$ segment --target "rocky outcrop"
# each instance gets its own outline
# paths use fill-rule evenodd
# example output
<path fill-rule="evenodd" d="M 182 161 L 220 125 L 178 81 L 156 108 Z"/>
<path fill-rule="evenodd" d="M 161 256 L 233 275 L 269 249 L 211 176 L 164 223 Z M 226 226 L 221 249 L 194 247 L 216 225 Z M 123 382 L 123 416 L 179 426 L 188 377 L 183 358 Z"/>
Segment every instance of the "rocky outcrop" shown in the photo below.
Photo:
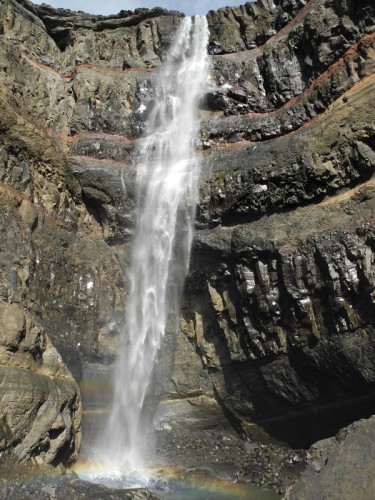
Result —
<path fill-rule="evenodd" d="M 318 439 L 321 432 L 329 434 L 334 430 L 328 425 L 312 425 L 312 420 L 335 413 L 334 426 L 356 417 L 352 407 L 355 397 L 371 397 L 367 407 L 363 404 L 359 412 L 371 412 L 373 384 L 373 319 L 374 303 L 372 293 L 374 286 L 372 232 L 374 184 L 372 180 L 362 186 L 312 207 L 300 208 L 292 213 L 271 215 L 249 225 L 201 232 L 197 235 L 194 263 L 187 285 L 188 299 L 182 328 L 196 345 L 211 376 L 219 399 L 246 434 L 247 422 L 257 421 L 279 438 L 300 446 Z M 299 422 L 298 433 L 293 428 L 292 422 Z"/>
<path fill-rule="evenodd" d="M 2 219 L 1 224 L 2 244 L 1 252 L 3 265 L 0 270 L 3 300 L 20 303 L 34 314 L 48 329 L 52 339 L 58 347 L 73 356 L 72 367 L 77 380 L 82 366 L 81 357 L 111 355 L 111 349 L 115 351 L 123 312 L 122 302 L 125 284 L 120 266 L 113 253 L 102 240 L 100 229 L 83 204 L 80 186 L 74 179 L 64 156 L 46 136 L 24 119 L 5 100 L 1 114 L 3 137 L 1 148 L 2 181 L 1 188 Z"/>
<path fill-rule="evenodd" d="M 44 328 L 36 322 L 32 315 L 15 303 L 8 303 L 1 301 L 0 306 L 0 368 L 1 378 L 0 391 L 1 397 L 0 409 L 1 455 L 11 450 L 20 460 L 31 459 L 40 464 L 69 465 L 77 459 L 80 446 L 80 432 L 81 410 L 79 390 L 75 381 L 53 345 Z"/>
<path fill-rule="evenodd" d="M 325 195 L 333 195 L 344 188 L 353 187 L 369 179 L 374 173 L 375 162 L 374 143 L 375 133 L 371 120 L 373 109 L 369 102 L 374 91 L 374 75 L 368 75 L 329 107 L 326 112 L 308 123 L 298 131 L 286 134 L 272 141 L 248 141 L 220 147 L 214 152 L 203 160 L 204 172 L 210 172 L 202 184 L 202 192 L 199 215 L 199 221 L 210 226 L 220 224 L 229 226 L 258 219 L 265 215 L 320 201 Z"/>
<path fill-rule="evenodd" d="M 23 43 L 15 40 L 17 30 L 44 54 L 60 53 L 35 15 L 28 2 L 0 2 L 2 30 L 1 29 L 0 174 L 1 207 L 0 230 L 0 298 L 5 312 L 2 326 L 0 366 L 2 374 L 1 395 L 2 451 L 14 454 L 17 460 L 29 460 L 54 466 L 70 464 L 76 460 L 80 446 L 81 401 L 78 385 L 87 362 L 114 356 L 122 324 L 124 295 L 126 287 L 122 269 L 115 254 L 103 240 L 101 228 L 84 203 L 82 191 L 56 138 L 49 138 L 44 124 L 35 112 L 38 99 L 33 100 L 33 94 L 25 97 L 26 81 L 38 92 L 38 84 L 17 64 L 17 50 Z M 64 363 L 68 364 L 72 375 Z"/>
<path fill-rule="evenodd" d="M 71 176 L 51 156 L 52 151 L 41 135 L 32 135 L 33 126 L 14 112 L 2 93 L 0 126 L 2 137 L 0 149 L 1 193 L 0 201 L 1 211 L 0 232 L 1 238 L 0 263 L 1 289 L 0 293 L 1 329 L 0 369 L 2 374 L 1 393 L 1 416 L 2 452 L 14 452 L 19 460 L 32 460 L 53 465 L 68 465 L 77 458 L 80 446 L 81 401 L 78 386 L 51 341 L 53 334 L 41 317 L 35 294 L 31 290 L 44 293 L 45 281 L 34 281 L 38 265 L 44 261 L 46 242 L 37 243 L 37 234 L 41 235 L 46 227 L 57 226 L 52 220 L 58 212 L 61 225 L 71 216 L 78 186 Z"/>
<path fill-rule="evenodd" d="M 109 18 L 90 16 L 60 9 L 55 10 L 45 6 L 34 6 L 33 10 L 38 16 L 36 23 L 33 17 L 24 15 L 24 8 L 15 1 L 2 0 L 0 4 L 3 22 L 2 64 L 8 91 L 12 93 L 12 97 L 23 110 L 27 111 L 44 126 L 59 134 L 70 137 L 82 131 L 102 131 L 130 136 L 139 135 L 147 114 L 147 110 L 152 104 L 154 94 L 151 82 L 153 69 L 159 65 L 181 15 L 159 9 L 149 11 L 140 9 L 133 14 L 124 11 L 115 18 Z M 53 36 L 61 29 L 65 31 L 66 25 L 70 25 L 67 45 L 62 49 L 49 34 Z"/>
<path fill-rule="evenodd" d="M 301 12 L 306 3 L 306 0 L 271 0 L 264 0 L 254 3 L 248 2 L 238 7 L 230 7 L 222 8 L 217 11 L 210 11 L 207 16 L 211 34 L 209 50 L 211 54 L 232 53 L 254 48 L 262 45 L 270 38 L 278 32 Z"/>
<path fill-rule="evenodd" d="M 288 491 L 285 498 L 292 500 L 312 500 L 317 498 L 326 499 L 348 499 L 356 498 L 360 495 L 363 499 L 372 499 L 374 488 L 373 464 L 375 457 L 373 434 L 374 430 L 374 417 L 367 420 L 361 420 L 340 431 L 336 437 L 317 442 L 308 451 L 307 457 L 308 465 L 300 480 Z"/>

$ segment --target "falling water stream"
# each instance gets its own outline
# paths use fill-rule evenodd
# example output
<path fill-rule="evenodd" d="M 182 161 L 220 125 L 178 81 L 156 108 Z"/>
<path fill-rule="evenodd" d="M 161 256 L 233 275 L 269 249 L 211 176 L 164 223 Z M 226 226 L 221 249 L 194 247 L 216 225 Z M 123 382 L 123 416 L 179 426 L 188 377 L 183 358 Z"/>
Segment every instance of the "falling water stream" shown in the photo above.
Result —
<path fill-rule="evenodd" d="M 148 432 L 144 427 L 144 404 L 170 310 L 175 307 L 188 269 L 197 194 L 197 183 L 199 175 L 199 163 L 194 153 L 194 144 L 198 131 L 197 109 L 199 100 L 205 88 L 208 70 L 208 59 L 207 55 L 208 31 L 206 18 L 202 16 L 183 19 L 167 57 L 167 61 L 161 69 L 156 92 L 157 102 L 149 118 L 147 135 L 143 142 L 137 176 L 138 191 L 137 214 L 137 227 L 129 273 L 130 291 L 127 303 L 126 322 L 126 340 L 121 347 L 115 374 L 113 403 L 100 450 L 114 468 L 138 470 L 145 465 L 147 446 L 144 439 Z"/>
<path fill-rule="evenodd" d="M 114 375 L 114 391 L 112 407 L 104 430 L 99 437 L 89 473 L 81 470 L 80 477 L 118 488 L 141 486 L 153 487 L 157 480 L 146 470 L 149 466 L 151 421 L 145 407 L 145 400 L 151 385 L 155 365 L 169 318 L 178 312 L 178 304 L 184 280 L 188 270 L 198 192 L 199 162 L 195 154 L 196 139 L 199 131 L 198 104 L 205 91 L 208 75 L 208 62 L 207 47 L 209 35 L 205 16 L 183 19 L 167 56 L 166 63 L 161 67 L 156 84 L 156 103 L 149 117 L 147 132 L 140 153 L 140 160 L 137 166 L 137 228 L 133 245 L 131 265 L 128 273 L 130 288 L 127 304 L 124 338 L 119 354 Z M 180 480 L 168 479 L 171 493 L 165 492 L 168 499 L 224 499 L 242 498 L 265 499 L 274 498 L 257 491 L 234 494 L 208 486 L 197 486 Z M 94 462 L 99 462 L 98 470 Z"/>

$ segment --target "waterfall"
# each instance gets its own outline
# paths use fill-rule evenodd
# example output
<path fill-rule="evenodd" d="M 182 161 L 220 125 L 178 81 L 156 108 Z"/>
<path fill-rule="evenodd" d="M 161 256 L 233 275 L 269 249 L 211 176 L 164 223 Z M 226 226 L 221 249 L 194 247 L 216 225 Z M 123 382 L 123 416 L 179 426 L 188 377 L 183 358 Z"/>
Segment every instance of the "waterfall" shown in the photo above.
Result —
<path fill-rule="evenodd" d="M 161 68 L 157 86 L 157 102 L 150 115 L 146 137 L 141 148 L 137 179 L 138 186 L 137 227 L 129 272 L 130 290 L 127 303 L 126 318 L 126 340 L 121 347 L 115 372 L 113 405 L 102 442 L 101 448 L 113 467 L 130 470 L 139 469 L 144 465 L 146 450 L 144 420 L 144 402 L 152 379 L 153 371 L 170 312 L 177 307 L 179 297 L 188 268 L 198 190 L 199 162 L 194 153 L 194 143 L 198 133 L 197 109 L 199 99 L 204 91 L 207 79 L 208 67 L 207 47 L 208 39 L 207 21 L 202 15 L 183 19 L 168 54 L 165 65 Z"/>

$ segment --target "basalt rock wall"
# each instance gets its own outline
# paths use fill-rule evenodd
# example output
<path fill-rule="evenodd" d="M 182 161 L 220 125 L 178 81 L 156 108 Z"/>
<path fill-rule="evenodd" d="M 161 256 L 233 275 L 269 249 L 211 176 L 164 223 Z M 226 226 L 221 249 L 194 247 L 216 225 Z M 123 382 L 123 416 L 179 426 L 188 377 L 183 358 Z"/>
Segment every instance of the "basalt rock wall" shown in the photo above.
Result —
<path fill-rule="evenodd" d="M 225 51 L 213 49 L 213 87 L 206 100 L 206 108 L 202 122 L 203 170 L 197 232 L 181 327 L 195 344 L 212 381 L 217 399 L 240 431 L 251 436 L 255 421 L 272 435 L 295 446 L 304 446 L 329 435 L 359 417 L 371 415 L 374 411 L 373 344 L 374 288 L 372 231 L 374 220 L 373 177 L 375 164 L 373 111 L 374 79 L 374 9 L 370 3 L 310 1 L 301 6 L 289 21 L 256 47 L 254 41 L 262 22 L 252 25 L 258 16 L 243 17 L 236 43 L 230 42 Z M 223 27 L 220 32 L 226 41 L 224 16 L 232 27 L 240 9 L 219 11 Z M 246 44 L 246 28 L 253 36 L 250 46 Z M 271 8 L 276 20 L 278 5 Z M 266 7 L 263 2 L 252 9 Z"/>
<path fill-rule="evenodd" d="M 336 427 L 362 416 L 349 410 L 360 397 L 366 412 L 373 413 L 374 357 L 374 225 L 375 190 L 374 61 L 375 55 L 374 8 L 370 0 L 261 1 L 209 13 L 211 73 L 208 92 L 201 104 L 201 135 L 198 147 L 203 169 L 192 261 L 182 307 L 181 326 L 177 339 L 167 334 L 163 367 L 170 371 L 167 383 L 160 372 L 156 390 L 162 397 L 187 398 L 213 395 L 241 434 L 252 434 L 254 421 L 279 438 L 301 446 L 332 433 Z M 105 17 L 34 5 L 27 0 L 0 0 L 0 74 L 1 100 L 0 187 L 2 194 L 1 300 L 19 308 L 42 328 L 82 387 L 85 405 L 91 404 L 92 383 L 99 392 L 106 362 L 114 359 L 122 329 L 127 287 L 125 271 L 134 228 L 134 209 L 137 148 L 158 91 L 155 77 L 182 15 L 161 9 L 128 11 Z M 296 421 L 309 431 L 297 435 L 292 429 Z M 105 401 L 109 393 L 105 385 L 100 397 Z M 310 424 L 317 417 L 321 425 Z"/>

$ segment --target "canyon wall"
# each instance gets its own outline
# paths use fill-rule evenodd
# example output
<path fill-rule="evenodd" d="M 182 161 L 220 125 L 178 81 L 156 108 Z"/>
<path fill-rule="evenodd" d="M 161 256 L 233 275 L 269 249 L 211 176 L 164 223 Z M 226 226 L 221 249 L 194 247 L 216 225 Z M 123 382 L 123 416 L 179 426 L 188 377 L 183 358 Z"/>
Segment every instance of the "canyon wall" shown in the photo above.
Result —
<path fill-rule="evenodd" d="M 169 381 L 164 380 L 159 366 L 155 390 L 162 399 L 217 403 L 242 435 L 252 436 L 255 423 L 275 437 L 296 446 L 307 445 L 355 419 L 374 413 L 374 287 L 375 131 L 374 118 L 375 60 L 374 7 L 369 0 L 261 0 L 236 8 L 226 8 L 209 13 L 211 68 L 210 88 L 201 106 L 201 137 L 198 145 L 203 167 L 191 269 L 186 285 L 177 339 L 168 331 L 163 351 Z M 108 387 L 102 382 L 119 346 L 127 290 L 126 269 L 134 226 L 134 185 L 139 144 L 149 112 L 159 93 L 154 80 L 182 14 L 161 9 L 122 11 L 117 16 L 103 17 L 34 5 L 27 0 L 0 0 L 0 114 L 1 264 L 0 269 L 1 307 L 13 313 L 4 312 L 1 370 L 13 370 L 20 387 L 26 370 L 38 388 L 45 382 L 44 359 L 53 351 L 53 372 L 42 395 L 35 394 L 23 433 L 18 434 L 14 410 L 2 409 L 5 425 L 3 449 L 19 449 L 54 463 L 68 463 L 79 446 L 79 394 L 72 377 L 80 384 L 85 406 L 93 404 L 92 385 L 103 400 L 108 400 Z M 29 435 L 44 403 L 58 391 L 55 419 L 65 424 L 45 424 L 31 445 Z M 0 389 L 6 395 L 12 390 L 5 376 Z M 56 437 L 64 435 L 65 445 L 51 446 Z M 168 417 L 160 410 L 157 417 L 161 426 Z M 65 450 L 47 455 L 52 446 Z"/>

